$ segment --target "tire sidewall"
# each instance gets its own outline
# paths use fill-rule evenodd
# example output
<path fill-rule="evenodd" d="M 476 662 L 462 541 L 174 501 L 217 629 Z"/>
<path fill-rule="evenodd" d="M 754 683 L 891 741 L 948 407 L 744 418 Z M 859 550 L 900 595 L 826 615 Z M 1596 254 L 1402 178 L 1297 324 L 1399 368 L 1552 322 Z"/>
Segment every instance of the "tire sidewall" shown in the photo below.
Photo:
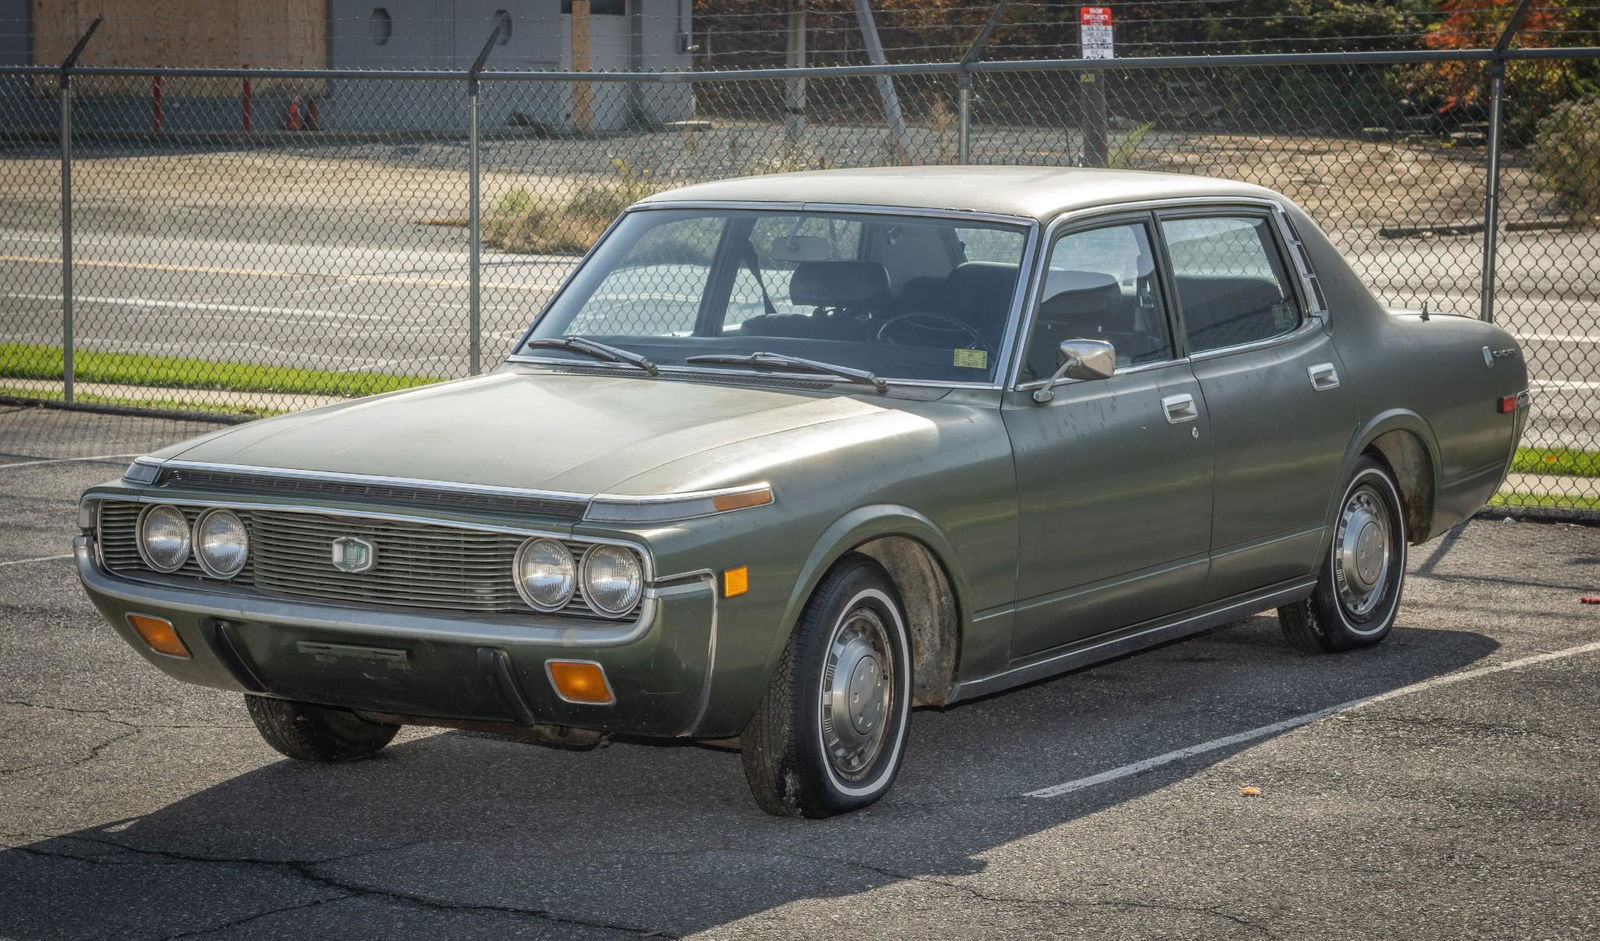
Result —
<path fill-rule="evenodd" d="M 1388 634 L 1395 620 L 1404 586 L 1408 544 L 1402 501 L 1391 475 L 1381 464 L 1369 458 L 1359 463 L 1355 472 L 1340 498 L 1319 585 L 1321 625 L 1329 639 L 1341 648 L 1376 643 Z M 1391 540 L 1396 549 L 1392 571 L 1386 575 L 1389 585 L 1386 597 L 1378 608 L 1361 620 L 1352 619 L 1339 599 L 1335 569 L 1337 547 L 1340 540 L 1340 519 L 1351 496 L 1363 485 L 1370 485 L 1378 491 L 1389 519 Z"/>
<path fill-rule="evenodd" d="M 849 809 L 871 803 L 888 791 L 898 773 L 908 732 L 912 678 L 908 630 L 898 596 L 877 565 L 865 564 L 845 577 L 828 596 L 804 646 L 805 659 L 802 682 L 797 683 L 794 721 L 798 758 L 810 778 L 822 786 L 819 796 L 834 809 Z M 821 728 L 821 697 L 828 649 L 836 632 L 849 615 L 862 606 L 868 606 L 881 618 L 889 635 L 895 678 L 889 730 L 883 748 L 868 774 L 858 783 L 839 777 L 827 755 Z"/>

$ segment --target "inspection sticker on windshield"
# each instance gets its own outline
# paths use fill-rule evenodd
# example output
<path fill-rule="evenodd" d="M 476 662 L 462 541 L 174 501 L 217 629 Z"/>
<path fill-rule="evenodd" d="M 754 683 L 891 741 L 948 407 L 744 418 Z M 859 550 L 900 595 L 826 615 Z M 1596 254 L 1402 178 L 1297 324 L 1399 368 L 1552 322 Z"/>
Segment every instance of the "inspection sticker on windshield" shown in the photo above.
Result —
<path fill-rule="evenodd" d="M 985 350 L 957 348 L 954 352 L 954 365 L 958 367 L 977 369 L 987 369 L 987 354 Z"/>

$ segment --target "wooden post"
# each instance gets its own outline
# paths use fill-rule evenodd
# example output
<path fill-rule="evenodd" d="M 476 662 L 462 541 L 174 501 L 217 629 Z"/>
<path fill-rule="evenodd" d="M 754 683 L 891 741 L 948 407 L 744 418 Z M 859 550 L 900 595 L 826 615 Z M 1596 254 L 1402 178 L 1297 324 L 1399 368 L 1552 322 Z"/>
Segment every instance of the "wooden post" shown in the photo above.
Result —
<path fill-rule="evenodd" d="M 571 0 L 571 44 L 572 70 L 578 72 L 592 71 L 591 42 L 590 0 Z M 572 112 L 574 124 L 580 133 L 591 133 L 593 123 L 591 89 L 588 82 L 576 82 L 572 90 Z"/>

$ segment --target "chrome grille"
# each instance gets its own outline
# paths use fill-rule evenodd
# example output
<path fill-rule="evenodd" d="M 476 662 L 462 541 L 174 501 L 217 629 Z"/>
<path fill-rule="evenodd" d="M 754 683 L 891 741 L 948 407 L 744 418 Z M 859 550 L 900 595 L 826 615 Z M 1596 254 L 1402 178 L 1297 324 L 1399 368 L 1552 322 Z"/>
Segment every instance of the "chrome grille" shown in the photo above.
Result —
<path fill-rule="evenodd" d="M 112 572 L 140 577 L 193 578 L 216 588 L 253 586 L 256 593 L 340 604 L 384 605 L 487 614 L 531 614 L 513 582 L 513 563 L 525 535 L 474 530 L 439 524 L 271 510 L 237 510 L 249 528 L 251 543 L 250 561 L 242 574 L 227 583 L 205 577 L 192 557 L 177 574 L 162 576 L 144 564 L 136 547 L 136 525 L 143 503 L 104 501 L 99 509 L 99 538 L 102 563 Z M 332 565 L 332 541 L 342 537 L 362 538 L 376 546 L 376 565 L 366 572 L 342 572 Z M 578 592 L 560 614 L 598 617 Z M 576 559 L 589 544 L 563 540 Z M 205 508 L 177 505 L 192 522 Z"/>

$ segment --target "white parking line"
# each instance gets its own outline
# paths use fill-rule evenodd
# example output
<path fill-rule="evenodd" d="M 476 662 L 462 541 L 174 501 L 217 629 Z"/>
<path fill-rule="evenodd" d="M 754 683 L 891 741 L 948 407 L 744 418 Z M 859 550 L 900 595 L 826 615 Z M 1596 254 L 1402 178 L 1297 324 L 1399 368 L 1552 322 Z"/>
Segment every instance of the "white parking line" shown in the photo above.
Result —
<path fill-rule="evenodd" d="M 131 453 L 129 454 L 121 454 L 79 457 L 31 460 L 4 464 L 0 464 L 0 470 L 14 468 L 77 462 L 97 462 L 130 459 L 140 455 Z"/>
<path fill-rule="evenodd" d="M 1524 667 L 1600 650 L 1600 641 L 1561 650 L 1530 656 L 1502 663 L 1444 675 L 1368 697 L 1353 700 L 1249 730 L 1179 749 L 1082 778 L 1024 793 L 1024 797 L 1051 798 L 1133 776 L 1171 763 L 1299 727 L 1333 715 L 1423 691 Z"/>
<path fill-rule="evenodd" d="M 130 297 L 84 296 L 74 295 L 74 302 L 151 309 L 165 309 L 315 318 L 320 319 L 392 320 L 393 316 L 382 314 L 363 314 L 330 310 L 266 306 L 225 304 L 206 301 L 191 301 Z M 58 294 L 13 293 L 6 296 L 14 299 L 59 302 L 64 298 Z"/>
<path fill-rule="evenodd" d="M 1534 387 L 1567 390 L 1589 390 L 1600 389 L 1600 381 L 1564 380 L 1537 380 L 1531 380 L 1530 385 Z"/>
<path fill-rule="evenodd" d="M 42 562 L 68 559 L 73 558 L 73 554 L 66 554 L 49 556 L 26 559 L 5 561 L 0 561 L 0 567 L 4 567 Z"/>
<path fill-rule="evenodd" d="M 1518 340 L 1527 341 L 1539 341 L 1563 343 L 1579 343 L 1600 344 L 1600 336 L 1546 333 L 1519 333 L 1514 335 Z"/>

